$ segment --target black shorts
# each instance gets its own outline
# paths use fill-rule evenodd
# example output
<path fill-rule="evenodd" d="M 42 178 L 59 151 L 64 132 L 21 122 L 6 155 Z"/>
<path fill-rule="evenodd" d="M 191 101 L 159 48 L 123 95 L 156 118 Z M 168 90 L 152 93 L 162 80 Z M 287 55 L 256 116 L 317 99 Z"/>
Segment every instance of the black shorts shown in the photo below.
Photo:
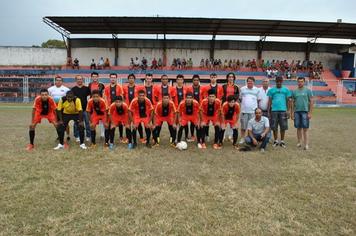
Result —
<path fill-rule="evenodd" d="M 283 111 L 275 111 L 277 112 L 272 112 L 271 115 L 270 124 L 271 130 L 275 130 L 274 131 L 278 130 L 278 125 L 280 128 L 280 130 L 288 130 L 288 121 L 287 112 Z"/>
<path fill-rule="evenodd" d="M 65 128 L 67 127 L 69 122 L 72 120 L 78 125 L 79 121 L 79 114 L 66 114 L 62 113 L 62 116 L 63 124 Z"/>

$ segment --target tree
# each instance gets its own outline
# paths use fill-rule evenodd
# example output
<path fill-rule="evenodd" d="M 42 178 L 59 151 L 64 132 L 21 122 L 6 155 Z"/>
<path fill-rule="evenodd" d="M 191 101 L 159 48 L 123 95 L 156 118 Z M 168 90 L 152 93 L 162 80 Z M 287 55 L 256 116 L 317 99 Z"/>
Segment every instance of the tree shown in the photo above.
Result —
<path fill-rule="evenodd" d="M 51 40 L 47 40 L 47 41 L 42 43 L 41 46 L 44 48 L 65 48 L 65 44 L 62 40 L 50 39 Z"/>

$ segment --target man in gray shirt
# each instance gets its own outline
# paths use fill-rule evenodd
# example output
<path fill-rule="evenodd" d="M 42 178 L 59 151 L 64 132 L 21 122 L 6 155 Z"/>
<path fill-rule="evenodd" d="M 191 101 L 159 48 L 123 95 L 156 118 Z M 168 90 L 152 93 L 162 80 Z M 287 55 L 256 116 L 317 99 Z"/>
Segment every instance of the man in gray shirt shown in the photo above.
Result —
<path fill-rule="evenodd" d="M 249 120 L 247 127 L 248 134 L 245 138 L 246 145 L 247 144 L 253 146 L 257 146 L 260 142 L 260 148 L 261 152 L 264 152 L 269 141 L 270 137 L 270 129 L 268 117 L 262 116 L 262 111 L 260 108 L 256 108 L 255 111 L 255 117 Z"/>

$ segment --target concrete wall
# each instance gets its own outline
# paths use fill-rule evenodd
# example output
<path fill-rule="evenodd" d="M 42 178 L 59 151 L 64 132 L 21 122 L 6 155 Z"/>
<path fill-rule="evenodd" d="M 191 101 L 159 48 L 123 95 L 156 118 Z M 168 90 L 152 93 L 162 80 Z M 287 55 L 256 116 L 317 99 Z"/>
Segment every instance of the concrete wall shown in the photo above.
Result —
<path fill-rule="evenodd" d="M 0 47 L 0 65 L 61 65 L 65 64 L 66 60 L 66 49 L 52 49 L 44 48 L 22 47 Z"/>

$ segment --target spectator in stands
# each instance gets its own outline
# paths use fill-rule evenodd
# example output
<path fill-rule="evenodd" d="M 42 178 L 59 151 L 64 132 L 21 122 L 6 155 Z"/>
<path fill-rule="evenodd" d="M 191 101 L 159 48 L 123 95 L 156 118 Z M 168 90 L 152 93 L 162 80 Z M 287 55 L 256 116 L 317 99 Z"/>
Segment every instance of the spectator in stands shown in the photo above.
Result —
<path fill-rule="evenodd" d="M 192 58 L 189 58 L 187 62 L 187 65 L 188 69 L 192 69 L 193 67 L 193 63 Z"/>
<path fill-rule="evenodd" d="M 69 67 L 73 67 L 73 64 L 72 59 L 73 58 L 69 57 L 68 56 L 66 66 Z"/>
<path fill-rule="evenodd" d="M 93 58 L 90 65 L 90 69 L 92 70 L 96 70 L 96 64 Z"/>
<path fill-rule="evenodd" d="M 205 67 L 205 62 L 203 58 L 202 58 L 200 62 L 200 69 L 204 69 Z"/>
<path fill-rule="evenodd" d="M 110 67 L 111 67 L 109 58 L 106 58 L 104 62 L 104 67 L 103 65 L 104 69 L 108 68 L 106 69 L 110 69 Z"/>
<path fill-rule="evenodd" d="M 157 66 L 159 67 L 157 68 L 162 70 L 163 68 L 163 63 L 161 58 L 159 58 Z"/>
<path fill-rule="evenodd" d="M 79 69 L 79 60 L 76 58 L 75 58 L 73 66 L 73 69 Z"/>
<path fill-rule="evenodd" d="M 140 58 L 136 57 L 134 63 L 134 69 L 136 70 L 140 68 L 140 64 L 139 59 Z"/>
<path fill-rule="evenodd" d="M 157 69 L 158 67 L 156 58 L 154 57 L 152 61 L 151 69 Z"/>
<path fill-rule="evenodd" d="M 186 58 L 183 58 L 181 64 L 182 66 L 181 67 L 182 69 L 186 69 L 187 67 L 187 63 L 185 59 Z"/>
<path fill-rule="evenodd" d="M 98 69 L 103 69 L 104 67 L 104 60 L 102 56 L 99 60 L 98 65 Z"/>
<path fill-rule="evenodd" d="M 134 61 L 132 57 L 130 60 L 130 62 L 129 69 L 132 70 L 134 69 Z"/>
<path fill-rule="evenodd" d="M 146 70 L 147 68 L 147 60 L 144 56 L 141 61 L 141 68 L 142 70 Z"/>

